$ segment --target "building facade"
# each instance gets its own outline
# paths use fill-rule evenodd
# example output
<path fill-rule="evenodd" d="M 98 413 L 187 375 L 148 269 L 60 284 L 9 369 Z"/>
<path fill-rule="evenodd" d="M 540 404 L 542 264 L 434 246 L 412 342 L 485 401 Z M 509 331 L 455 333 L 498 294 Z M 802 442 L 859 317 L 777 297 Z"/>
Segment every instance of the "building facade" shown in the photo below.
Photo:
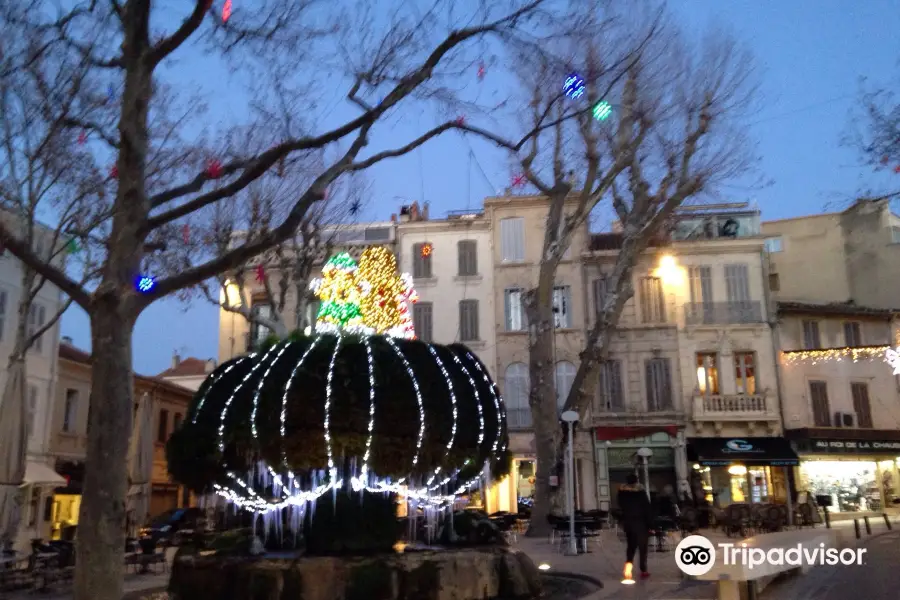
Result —
<path fill-rule="evenodd" d="M 77 526 L 80 506 L 87 442 L 87 431 L 92 368 L 89 354 L 71 345 L 67 338 L 59 347 L 59 378 L 52 408 L 50 426 L 52 434 L 49 451 L 55 462 L 55 470 L 65 477 L 65 483 L 44 501 L 41 537 L 45 539 L 59 539 L 69 527 Z M 159 378 L 134 374 L 134 398 L 136 411 L 138 401 L 145 396 L 153 401 L 155 410 L 154 428 L 155 440 L 151 488 L 150 515 L 154 516 L 171 509 L 190 505 L 191 499 L 186 489 L 171 481 L 167 471 L 165 445 L 169 437 L 182 423 L 193 395 L 193 391 Z"/>
<path fill-rule="evenodd" d="M 205 360 L 193 357 L 182 358 L 177 352 L 173 355 L 171 367 L 156 376 L 177 385 L 196 392 L 209 375 L 216 367 L 216 359 L 210 359 Z"/>

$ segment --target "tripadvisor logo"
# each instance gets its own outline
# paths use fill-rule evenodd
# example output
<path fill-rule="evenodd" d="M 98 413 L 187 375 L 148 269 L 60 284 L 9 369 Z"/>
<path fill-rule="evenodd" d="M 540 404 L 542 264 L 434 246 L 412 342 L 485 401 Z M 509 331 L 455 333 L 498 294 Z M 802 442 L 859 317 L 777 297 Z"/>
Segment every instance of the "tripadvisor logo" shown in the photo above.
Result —
<path fill-rule="evenodd" d="M 827 548 L 824 543 L 813 546 L 796 545 L 784 548 L 765 549 L 748 547 L 744 544 L 724 543 L 718 544 L 718 548 L 706 537 L 698 535 L 685 537 L 678 545 L 675 552 L 676 564 L 683 573 L 690 576 L 700 576 L 709 572 L 716 563 L 717 556 L 721 556 L 721 565 L 743 565 L 750 569 L 767 564 L 779 566 L 849 565 L 860 565 L 864 563 L 863 558 L 867 548 Z"/>

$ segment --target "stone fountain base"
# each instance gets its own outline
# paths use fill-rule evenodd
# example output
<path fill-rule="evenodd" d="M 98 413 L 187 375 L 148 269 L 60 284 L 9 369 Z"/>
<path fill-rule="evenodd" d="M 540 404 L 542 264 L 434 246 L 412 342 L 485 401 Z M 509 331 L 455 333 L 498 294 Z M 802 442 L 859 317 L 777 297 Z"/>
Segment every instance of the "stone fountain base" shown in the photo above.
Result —
<path fill-rule="evenodd" d="M 413 552 L 366 557 L 320 557 L 272 555 L 257 557 L 208 554 L 181 555 L 175 561 L 169 586 L 170 600 L 535 600 L 541 596 L 539 572 L 529 557 L 518 551 L 504 547 L 479 548 Z"/>

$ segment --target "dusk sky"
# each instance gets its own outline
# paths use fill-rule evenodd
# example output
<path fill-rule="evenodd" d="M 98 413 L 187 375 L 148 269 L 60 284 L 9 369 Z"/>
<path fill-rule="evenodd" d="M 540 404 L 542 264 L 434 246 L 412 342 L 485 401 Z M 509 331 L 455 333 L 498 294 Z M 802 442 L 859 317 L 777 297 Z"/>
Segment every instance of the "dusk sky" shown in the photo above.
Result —
<path fill-rule="evenodd" d="M 772 184 L 760 190 L 736 187 L 728 192 L 732 201 L 756 201 L 766 221 L 842 208 L 861 191 L 883 189 L 900 176 L 876 174 L 862 164 L 855 150 L 841 145 L 859 96 L 860 76 L 895 87 L 900 78 L 900 5 L 894 0 L 790 0 L 728 0 L 682 0 L 670 3 L 673 12 L 689 31 L 700 32 L 712 25 L 724 25 L 755 52 L 761 80 L 761 110 L 752 120 L 751 134 L 758 143 L 762 173 Z M 373 194 L 360 220 L 387 220 L 406 199 L 430 201 L 432 216 L 441 217 L 446 211 L 478 206 L 485 196 L 495 194 L 510 183 L 510 166 L 506 157 L 481 143 L 471 142 L 479 168 L 468 160 L 470 144 L 453 132 L 429 144 L 420 151 L 369 170 Z M 174 298 L 158 301 L 141 315 L 134 332 L 134 365 L 138 373 L 156 374 L 169 366 L 173 352 L 204 358 L 217 356 L 217 309 L 198 300 L 188 307 Z M 214 113 L 230 114 L 234 108 L 220 86 L 222 74 L 186 60 L 169 68 L 174 80 L 200 82 Z M 402 113 L 392 119 L 389 133 L 382 133 L 377 145 L 401 144 L 434 123 Z M 62 335 L 72 337 L 77 346 L 90 349 L 89 320 L 80 308 L 71 308 L 62 320 Z M 346 90 L 334 90 L 335 110 L 327 116 L 329 121 L 352 114 L 341 100 Z M 485 84 L 502 87 L 503 81 L 489 81 L 495 73 L 488 71 Z M 240 18 L 241 1 L 235 1 L 234 19 Z"/>

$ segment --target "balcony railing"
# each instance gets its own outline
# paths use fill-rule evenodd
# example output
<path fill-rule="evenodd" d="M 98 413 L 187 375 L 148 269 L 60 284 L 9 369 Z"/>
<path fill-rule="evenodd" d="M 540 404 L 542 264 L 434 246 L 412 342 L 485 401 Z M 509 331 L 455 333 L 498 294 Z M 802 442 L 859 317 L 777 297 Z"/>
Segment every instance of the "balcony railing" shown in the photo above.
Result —
<path fill-rule="evenodd" d="M 707 395 L 693 396 L 693 420 L 777 420 L 779 416 L 773 402 L 764 394 L 737 394 L 733 395 Z"/>
<path fill-rule="evenodd" d="M 734 302 L 685 303 L 685 320 L 687 325 L 709 325 L 763 323 L 762 303 L 758 301 L 741 301 Z"/>
<path fill-rule="evenodd" d="M 519 430 L 532 428 L 532 419 L 531 410 L 528 408 L 508 408 L 506 412 L 507 420 L 507 425 L 510 430 Z"/>

